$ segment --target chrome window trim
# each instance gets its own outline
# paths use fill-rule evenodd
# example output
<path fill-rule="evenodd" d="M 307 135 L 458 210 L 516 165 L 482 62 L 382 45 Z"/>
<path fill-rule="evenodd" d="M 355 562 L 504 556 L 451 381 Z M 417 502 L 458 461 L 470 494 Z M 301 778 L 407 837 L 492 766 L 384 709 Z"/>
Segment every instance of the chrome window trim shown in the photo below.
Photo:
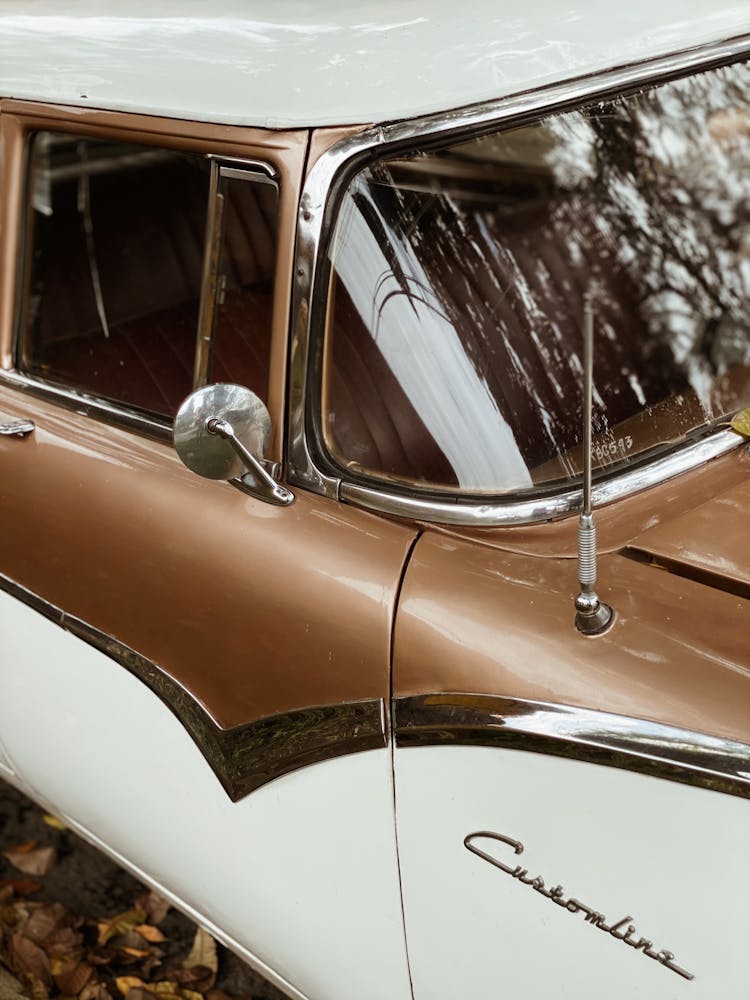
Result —
<path fill-rule="evenodd" d="M 19 372 L 15 369 L 5 370 L 0 368 L 0 384 L 61 405 L 66 409 L 88 418 L 100 420 L 109 425 L 138 433 L 173 447 L 173 419 L 151 417 L 133 409 L 61 385 Z M 281 464 L 266 458 L 260 458 L 261 464 L 275 479 L 281 476 Z M 238 478 L 227 481 L 230 485 L 250 495 L 245 486 Z"/>
<path fill-rule="evenodd" d="M 32 376 L 14 369 L 0 369 L 0 384 L 58 404 L 81 415 L 96 419 L 164 441 L 171 441 L 172 421 L 167 418 L 161 419 L 146 415 L 136 410 L 36 376 Z"/>
<path fill-rule="evenodd" d="M 268 716 L 227 729 L 221 727 L 189 690 L 157 664 L 117 639 L 58 607 L 5 575 L 0 573 L 0 589 L 112 659 L 149 688 L 176 717 L 200 751 L 231 800 L 235 803 L 262 786 L 287 773 L 337 757 L 388 746 L 384 700 L 376 699 L 310 707 Z"/>
<path fill-rule="evenodd" d="M 458 693 L 442 693 L 398 698 L 393 703 L 393 731 L 396 746 L 461 745 L 500 747 L 564 757 L 627 770 L 750 799 L 750 745 L 743 742 L 684 729 L 648 720 L 584 708 L 509 697 Z"/>
<path fill-rule="evenodd" d="M 263 160 L 209 153 L 205 155 L 210 161 L 215 160 L 227 167 L 227 176 L 240 176 L 243 180 L 247 173 L 259 175 L 257 179 L 259 183 L 270 182 L 276 187 L 280 187 L 280 175 L 277 169 L 271 164 Z"/>
<path fill-rule="evenodd" d="M 322 265 L 343 190 L 355 171 L 377 156 L 400 153 L 419 144 L 422 148 L 467 138 L 502 124 L 516 126 L 551 112 L 559 112 L 591 100 L 611 97 L 640 85 L 661 83 L 693 71 L 705 70 L 750 55 L 750 34 L 736 38 L 701 46 L 449 112 L 369 128 L 332 146 L 313 166 L 305 182 L 298 212 L 290 348 L 287 451 L 288 483 L 382 513 L 445 524 L 494 526 L 532 523 L 564 516 L 580 509 L 583 491 L 575 489 L 524 500 L 517 497 L 459 498 L 454 502 L 434 498 L 426 491 L 390 488 L 382 480 L 367 486 L 341 480 L 345 470 L 328 471 L 315 454 L 324 451 L 316 433 L 315 406 L 319 389 L 323 318 L 328 293 L 321 281 Z M 687 443 L 665 457 L 638 465 L 598 484 L 594 492 L 595 503 L 609 503 L 645 490 L 742 444 L 742 440 L 731 432 L 719 431 L 697 442 Z"/>

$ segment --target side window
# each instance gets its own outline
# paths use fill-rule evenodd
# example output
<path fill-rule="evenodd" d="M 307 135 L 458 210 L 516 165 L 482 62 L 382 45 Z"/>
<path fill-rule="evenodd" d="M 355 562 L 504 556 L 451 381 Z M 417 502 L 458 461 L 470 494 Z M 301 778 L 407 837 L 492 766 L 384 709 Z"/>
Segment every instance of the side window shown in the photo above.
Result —
<path fill-rule="evenodd" d="M 278 189 L 271 176 L 249 172 L 246 168 L 212 165 L 211 223 L 208 228 L 206 253 L 207 267 L 206 293 L 202 311 L 200 336 L 207 338 L 208 350 L 202 353 L 199 347 L 195 370 L 195 387 L 210 382 L 230 382 L 247 386 L 266 402 L 271 340 L 271 329 L 277 229 Z M 210 265 L 215 256 L 215 266 Z"/>
<path fill-rule="evenodd" d="M 194 386 L 202 290 L 208 284 L 216 290 L 199 333 L 209 346 L 209 363 L 203 367 L 202 381 L 232 381 L 247 385 L 266 399 L 270 348 L 272 292 L 276 239 L 276 187 L 248 171 L 221 181 L 222 207 L 212 255 L 206 249 L 207 216 L 215 217 L 219 188 L 210 186 L 211 160 L 201 155 L 50 132 L 37 132 L 30 141 L 29 216 L 26 229 L 22 311 L 16 363 L 19 371 L 161 417 L 171 417 Z"/>

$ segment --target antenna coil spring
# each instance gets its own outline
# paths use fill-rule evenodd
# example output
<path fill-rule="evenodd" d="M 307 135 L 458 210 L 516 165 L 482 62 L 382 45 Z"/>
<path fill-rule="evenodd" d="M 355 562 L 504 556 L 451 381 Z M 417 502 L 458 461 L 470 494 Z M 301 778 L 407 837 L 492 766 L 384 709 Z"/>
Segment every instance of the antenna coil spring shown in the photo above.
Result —
<path fill-rule="evenodd" d="M 597 561 L 596 557 L 597 541 L 596 527 L 591 514 L 582 514 L 578 526 L 578 580 L 582 587 L 594 587 L 597 577 Z"/>

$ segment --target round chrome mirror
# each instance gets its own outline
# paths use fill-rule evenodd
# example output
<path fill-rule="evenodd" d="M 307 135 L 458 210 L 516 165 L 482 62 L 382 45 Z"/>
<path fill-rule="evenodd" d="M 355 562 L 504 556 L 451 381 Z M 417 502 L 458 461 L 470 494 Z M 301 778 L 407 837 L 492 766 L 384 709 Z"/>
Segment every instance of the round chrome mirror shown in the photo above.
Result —
<path fill-rule="evenodd" d="M 223 421 L 230 425 L 234 436 L 250 454 L 259 459 L 263 457 L 271 439 L 271 419 L 266 406 L 254 392 L 243 386 L 218 383 L 197 390 L 183 402 L 174 420 L 173 437 L 175 448 L 181 460 L 192 471 L 203 477 L 218 480 L 230 480 L 241 476 L 247 464 L 229 440 L 210 428 L 210 422 Z"/>

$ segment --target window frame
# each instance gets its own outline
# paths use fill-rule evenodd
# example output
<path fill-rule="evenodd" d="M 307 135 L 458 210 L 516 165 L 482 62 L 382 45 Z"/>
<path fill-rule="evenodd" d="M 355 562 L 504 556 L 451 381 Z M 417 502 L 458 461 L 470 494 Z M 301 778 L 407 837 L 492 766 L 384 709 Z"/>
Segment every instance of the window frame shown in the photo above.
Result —
<path fill-rule="evenodd" d="M 325 386 L 324 345 L 329 313 L 330 264 L 329 253 L 342 200 L 351 181 L 361 169 L 378 160 L 441 146 L 532 123 L 551 114 L 573 110 L 592 101 L 622 97 L 643 87 L 662 83 L 750 57 L 750 34 L 746 36 L 556 84 L 534 91 L 453 112 L 368 130 L 333 147 L 312 169 L 303 192 L 303 204 L 321 207 L 303 214 L 298 225 L 297 243 L 300 265 L 296 272 L 292 353 L 299 361 L 291 370 L 290 398 L 292 402 L 288 441 L 291 483 L 382 513 L 447 524 L 489 527 L 533 523 L 565 516 L 581 509 L 582 488 L 541 487 L 519 494 L 447 494 L 435 488 L 399 485 L 385 478 L 357 476 L 338 465 L 327 450 L 321 420 Z M 596 504 L 608 503 L 646 489 L 740 446 L 743 440 L 731 431 L 712 429 L 698 441 L 684 442 L 664 454 L 603 477 L 594 485 L 593 498 Z"/>
<path fill-rule="evenodd" d="M 25 308 L 24 287 L 29 239 L 31 141 L 36 132 L 49 131 L 196 154 L 231 170 L 257 175 L 277 188 L 277 241 L 273 295 L 268 397 L 274 435 L 268 459 L 274 465 L 281 461 L 286 391 L 286 342 L 292 266 L 291 240 L 283 234 L 293 232 L 292 211 L 295 215 L 307 138 L 307 131 L 271 132 L 262 129 L 187 122 L 110 111 L 92 111 L 39 105 L 6 99 L 0 102 L 0 135 L 5 156 L 0 175 L 0 212 L 6 223 L 0 236 L 0 383 L 104 422 L 165 442 L 171 442 L 172 418 L 146 413 L 134 405 L 113 401 L 22 370 L 20 359 Z M 201 301 L 206 292 L 201 280 Z"/>

